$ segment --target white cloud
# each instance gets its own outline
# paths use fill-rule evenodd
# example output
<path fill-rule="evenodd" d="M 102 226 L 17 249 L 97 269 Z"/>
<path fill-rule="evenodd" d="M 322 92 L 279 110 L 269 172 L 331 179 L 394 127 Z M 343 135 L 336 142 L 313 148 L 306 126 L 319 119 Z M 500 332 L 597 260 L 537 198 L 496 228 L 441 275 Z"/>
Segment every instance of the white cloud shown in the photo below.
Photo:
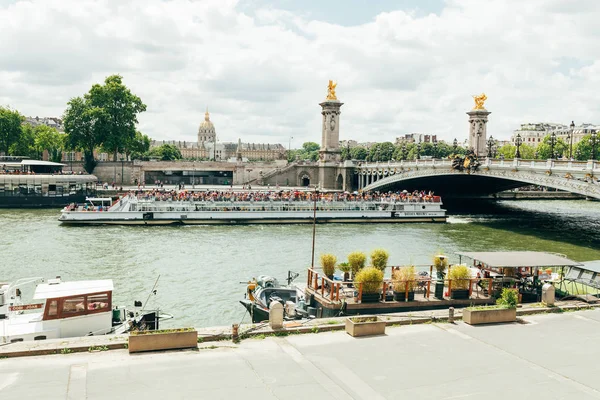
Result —
<path fill-rule="evenodd" d="M 519 123 L 529 121 L 600 122 L 597 97 L 600 45 L 600 9 L 595 1 L 535 0 L 525 2 L 514 0 L 449 0 L 440 14 L 420 15 L 410 10 L 390 10 L 359 26 L 342 26 L 323 21 L 307 20 L 305 15 L 277 9 L 275 5 L 242 13 L 235 0 L 155 0 L 137 1 L 42 0 L 0 3 L 0 23 L 3 39 L 0 43 L 0 104 L 8 104 L 27 115 L 54 116 L 62 114 L 68 99 L 85 93 L 91 85 L 114 73 L 122 74 L 127 85 L 147 103 L 148 111 L 140 116 L 140 130 L 157 139 L 195 140 L 197 128 L 208 105 L 220 140 L 286 143 L 291 135 L 296 146 L 307 140 L 320 141 L 320 101 L 324 100 L 328 78 L 338 80 L 338 96 L 342 102 L 341 139 L 388 140 L 407 132 L 433 132 L 448 140 L 467 136 L 467 111 L 473 106 L 471 95 L 484 91 L 488 95 L 487 108 L 492 112 L 488 129 L 495 137 L 506 138 Z"/>

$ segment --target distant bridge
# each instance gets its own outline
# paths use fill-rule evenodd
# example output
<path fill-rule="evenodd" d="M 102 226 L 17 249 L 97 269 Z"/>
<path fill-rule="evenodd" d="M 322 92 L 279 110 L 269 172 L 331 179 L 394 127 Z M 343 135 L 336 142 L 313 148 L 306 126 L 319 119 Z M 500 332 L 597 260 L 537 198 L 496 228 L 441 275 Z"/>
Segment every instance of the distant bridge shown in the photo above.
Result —
<path fill-rule="evenodd" d="M 364 164 L 355 167 L 355 173 L 358 177 L 358 188 L 362 190 L 413 190 L 417 189 L 432 190 L 437 194 L 454 197 L 483 196 L 528 185 L 538 185 L 578 194 L 591 198 L 600 199 L 599 164 L 596 160 L 585 162 L 554 160 L 524 160 L 520 159 L 508 160 L 484 159 L 476 171 L 460 171 L 452 168 L 452 160 L 431 159 L 427 160 L 402 161 Z"/>

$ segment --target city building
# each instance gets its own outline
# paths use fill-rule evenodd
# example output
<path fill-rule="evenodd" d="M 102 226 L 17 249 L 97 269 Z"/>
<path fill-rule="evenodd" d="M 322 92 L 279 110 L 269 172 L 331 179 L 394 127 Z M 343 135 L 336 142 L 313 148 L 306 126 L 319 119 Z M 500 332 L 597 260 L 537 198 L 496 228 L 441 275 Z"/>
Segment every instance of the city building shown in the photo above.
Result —
<path fill-rule="evenodd" d="M 437 142 L 437 135 L 428 134 L 414 133 L 410 133 L 403 136 L 397 137 L 395 141 L 395 145 L 400 145 L 404 143 L 430 143 Z"/>
<path fill-rule="evenodd" d="M 579 125 L 575 125 L 572 129 L 570 125 L 554 123 L 527 123 L 521 124 L 520 128 L 514 131 L 511 137 L 511 142 L 514 146 L 517 135 L 520 135 L 521 139 L 521 143 L 536 147 L 542 142 L 545 137 L 554 133 L 558 139 L 559 138 L 566 142 L 569 141 L 568 137 L 572 132 L 573 136 L 572 141 L 573 145 L 579 142 L 584 136 L 594 132 L 600 131 L 600 126 L 588 123 L 584 123 Z"/>
<path fill-rule="evenodd" d="M 35 117 L 25 117 L 23 124 L 29 124 L 33 126 L 45 125 L 56 129 L 60 132 L 64 132 L 64 127 L 62 119 L 54 117 L 43 117 L 41 118 L 37 116 Z"/>
<path fill-rule="evenodd" d="M 266 161 L 287 159 L 287 150 L 283 145 L 279 144 L 262 143 L 222 142 L 218 142 L 215 127 L 207 110 L 205 113 L 205 117 L 198 129 L 197 142 L 154 140 L 151 143 L 151 149 L 166 144 L 173 145 L 179 149 L 184 159 L 204 159 L 209 160 L 214 159 L 218 161 L 235 160 L 239 159 L 238 147 L 240 147 L 241 159 L 252 161 Z"/>

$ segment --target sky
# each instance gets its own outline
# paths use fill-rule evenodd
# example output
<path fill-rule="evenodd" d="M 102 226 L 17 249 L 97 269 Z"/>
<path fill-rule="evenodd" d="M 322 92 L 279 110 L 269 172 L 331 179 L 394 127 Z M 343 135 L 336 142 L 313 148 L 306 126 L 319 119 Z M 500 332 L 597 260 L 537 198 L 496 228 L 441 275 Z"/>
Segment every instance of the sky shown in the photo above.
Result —
<path fill-rule="evenodd" d="M 219 141 L 291 144 L 295 148 L 307 141 L 321 142 L 321 109 L 319 105 L 326 97 L 329 78 L 337 82 L 337 98 L 343 102 L 339 138 L 362 142 L 389 141 L 408 133 L 432 133 L 444 140 L 465 139 L 468 133 L 467 112 L 474 107 L 472 95 L 486 93 L 489 115 L 488 134 L 504 140 L 523 122 L 600 123 L 600 7 L 597 0 L 276 0 L 0 0 L 0 105 L 12 107 L 27 116 L 61 116 L 70 98 L 81 96 L 110 74 L 122 74 L 125 84 L 147 104 L 147 111 L 139 116 L 139 129 L 153 139 L 196 141 L 198 127 L 208 106 Z"/>

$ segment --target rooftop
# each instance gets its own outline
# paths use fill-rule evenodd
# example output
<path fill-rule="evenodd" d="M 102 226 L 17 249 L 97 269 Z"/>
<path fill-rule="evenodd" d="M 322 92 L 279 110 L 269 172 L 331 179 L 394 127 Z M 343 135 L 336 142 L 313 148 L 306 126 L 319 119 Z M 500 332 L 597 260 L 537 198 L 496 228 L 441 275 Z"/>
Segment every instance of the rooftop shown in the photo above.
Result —
<path fill-rule="evenodd" d="M 572 266 L 578 266 L 582 264 L 569 259 L 563 256 L 551 253 L 530 251 L 508 251 L 506 252 L 456 252 L 457 255 L 470 258 L 477 262 L 481 262 L 491 267 L 501 268 L 534 267 L 549 267 Z"/>

